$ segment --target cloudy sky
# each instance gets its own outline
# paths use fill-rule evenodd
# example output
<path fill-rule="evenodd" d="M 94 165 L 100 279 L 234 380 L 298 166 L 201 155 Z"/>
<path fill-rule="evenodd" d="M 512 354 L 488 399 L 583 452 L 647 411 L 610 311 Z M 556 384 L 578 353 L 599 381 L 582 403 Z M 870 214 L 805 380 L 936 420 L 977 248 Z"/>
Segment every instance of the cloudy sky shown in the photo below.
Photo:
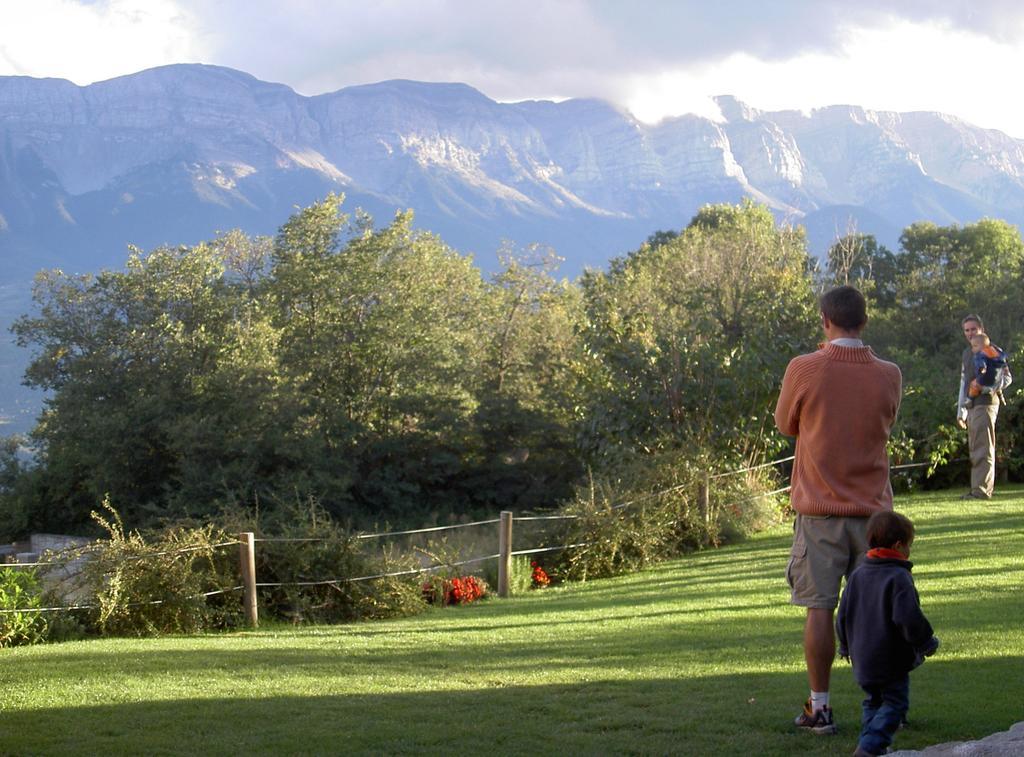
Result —
<path fill-rule="evenodd" d="M 1024 139 L 1024 111 L 1018 78 L 1024 67 L 1024 4 L 1013 0 L 532 0 L 236 0 L 0 0 L 0 74 L 66 78 L 81 85 L 168 63 L 199 62 L 230 66 L 310 95 L 392 78 L 465 82 L 502 101 L 595 96 L 619 103 L 647 122 L 687 112 L 715 115 L 709 96 L 729 93 L 760 109 L 811 108 L 840 103 L 886 110 L 937 110 Z"/>

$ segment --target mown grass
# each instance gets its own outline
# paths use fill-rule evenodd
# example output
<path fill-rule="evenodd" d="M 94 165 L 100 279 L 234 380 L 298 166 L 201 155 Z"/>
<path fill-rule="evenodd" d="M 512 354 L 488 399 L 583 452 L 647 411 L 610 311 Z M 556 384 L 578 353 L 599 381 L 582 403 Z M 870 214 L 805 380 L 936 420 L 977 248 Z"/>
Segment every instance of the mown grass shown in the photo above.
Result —
<path fill-rule="evenodd" d="M 807 692 L 801 649 L 802 612 L 789 605 L 783 575 L 790 535 L 781 527 L 738 545 L 693 555 L 635 575 L 530 593 L 520 598 L 436 611 L 416 618 L 336 627 L 280 628 L 203 637 L 93 641 L 0 650 L 0 754 L 233 754 L 238 753 L 635 754 L 753 755 L 850 754 L 855 746 L 860 697 L 847 664 L 836 664 L 832 691 L 840 732 L 835 738 L 797 733 L 790 724 Z M 914 518 L 919 532 L 912 557 L 924 607 L 943 643 L 940 653 L 912 675 L 911 726 L 898 735 L 898 748 L 919 748 L 943 741 L 980 738 L 1024 718 L 1020 705 L 1024 682 L 1024 489 L 1001 490 L 992 502 L 960 502 L 950 493 L 901 498 L 896 507 Z"/>

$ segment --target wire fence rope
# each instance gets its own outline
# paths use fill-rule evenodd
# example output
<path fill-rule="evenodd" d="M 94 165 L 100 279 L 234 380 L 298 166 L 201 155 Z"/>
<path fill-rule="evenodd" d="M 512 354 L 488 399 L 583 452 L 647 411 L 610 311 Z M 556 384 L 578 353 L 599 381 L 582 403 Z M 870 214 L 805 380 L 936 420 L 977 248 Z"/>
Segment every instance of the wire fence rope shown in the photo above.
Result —
<path fill-rule="evenodd" d="M 921 467 L 929 467 L 937 465 L 937 463 L 931 462 L 919 462 L 917 463 L 910 463 L 891 466 L 890 471 Z M 953 460 L 948 461 L 943 464 L 948 464 L 964 462 L 969 462 L 969 458 L 958 458 Z"/>
<path fill-rule="evenodd" d="M 445 567 L 453 567 L 476 563 L 498 558 L 500 554 L 494 554 L 460 561 L 437 564 L 420 568 L 371 575 L 367 576 L 331 579 L 303 582 L 256 582 L 255 586 L 259 588 L 292 587 L 329 585 L 358 582 L 383 578 L 413 575 L 432 571 Z"/>
<path fill-rule="evenodd" d="M 411 535 L 472 527 L 498 523 L 500 519 L 490 519 L 466 523 L 407 530 L 361 534 L 354 535 L 358 539 L 366 539 L 397 536 Z M 279 537 L 263 537 L 254 539 L 258 542 L 308 542 L 329 541 L 329 537 L 311 537 L 301 538 Z"/>
<path fill-rule="evenodd" d="M 353 583 L 427 573 L 447 567 L 458 567 L 501 558 L 499 553 L 459 561 L 440 563 L 420 568 L 361 576 L 311 581 L 283 582 L 255 582 L 255 588 L 305 587 Z M 431 533 L 497 524 L 502 521 L 497 518 L 464 523 L 404 530 L 357 534 L 355 538 L 360 540 Z M 207 546 L 188 547 L 175 550 L 165 550 L 146 555 L 132 555 L 125 559 L 137 560 L 243 545 L 242 541 L 234 540 Z M 690 488 L 692 484 L 680 484 L 660 491 L 642 495 L 631 500 L 610 506 L 607 511 L 619 511 L 645 501 Z M 101 609 L 98 605 L 68 605 L 56 607 L 0 609 L 0 615 L 30 612 L 48 612 Z M 595 542 L 577 543 L 510 551 L 510 556 L 527 556 L 592 546 Z M 708 481 L 761 469 L 795 460 L 795 455 L 784 458 L 706 476 Z M 330 541 L 329 537 L 262 537 L 254 539 L 254 543 L 301 543 Z M 48 567 L 65 567 L 69 562 L 51 561 L 0 564 L 0 570 Z M 572 514 L 522 516 L 513 519 L 518 522 L 530 522 L 575 520 L 582 516 Z M 728 508 L 790 491 L 791 485 L 770 491 L 756 494 L 719 507 Z M 185 597 L 184 602 L 243 590 L 243 585 Z M 932 461 L 891 466 L 890 471 L 932 466 Z M 147 602 L 128 603 L 128 607 L 148 606 L 163 604 L 168 600 L 155 600 Z M 92 545 L 87 545 L 75 559 L 88 559 Z M 959 459 L 948 462 L 963 462 Z"/>
<path fill-rule="evenodd" d="M 71 560 L 59 561 L 44 561 L 29 563 L 6 563 L 0 564 L 0 568 L 29 568 L 45 567 L 54 566 L 63 567 L 73 560 L 88 559 L 90 552 L 97 551 L 98 547 L 89 545 L 81 549 Z M 168 550 L 140 555 L 131 555 L 124 558 L 124 561 L 148 559 L 154 557 L 181 554 L 209 549 L 216 549 L 231 546 L 236 546 L 240 543 L 236 540 L 205 546 L 188 547 L 176 550 Z"/>
<path fill-rule="evenodd" d="M 516 522 L 531 521 L 547 521 L 560 520 L 579 519 L 578 515 L 567 514 L 565 515 L 531 516 L 517 516 L 515 519 Z"/>
<path fill-rule="evenodd" d="M 0 609 L 0 614 L 9 614 L 29 612 L 48 612 L 78 610 L 97 610 L 102 608 L 98 605 L 70 605 L 39 608 L 34 607 L 10 609 Z M 239 585 L 234 587 L 206 592 L 185 597 L 180 601 L 189 601 L 201 598 L 208 598 L 212 596 L 226 594 L 243 590 L 243 586 Z M 126 603 L 126 607 L 154 606 L 167 603 L 167 600 L 151 600 L 153 601 Z"/>
<path fill-rule="evenodd" d="M 791 461 L 795 459 L 795 455 L 781 459 L 767 462 L 732 471 L 728 471 L 710 475 L 708 479 L 715 479 L 752 471 Z"/>

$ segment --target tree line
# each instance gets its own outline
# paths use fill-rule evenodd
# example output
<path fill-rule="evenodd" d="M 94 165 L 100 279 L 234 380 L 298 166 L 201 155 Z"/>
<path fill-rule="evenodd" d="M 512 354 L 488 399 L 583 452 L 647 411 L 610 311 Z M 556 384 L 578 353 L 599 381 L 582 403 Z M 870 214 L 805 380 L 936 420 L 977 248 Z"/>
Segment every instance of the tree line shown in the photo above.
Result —
<path fill-rule="evenodd" d="M 107 495 L 129 528 L 207 519 L 234 507 L 270 521 L 306 501 L 350 525 L 434 522 L 460 516 L 552 508 L 595 480 L 622 491 L 652 491 L 674 480 L 681 464 L 723 469 L 768 459 L 790 445 L 773 430 L 772 411 L 785 364 L 820 339 L 815 298 L 827 286 L 851 282 L 866 291 L 872 314 L 864 339 L 903 369 L 907 393 L 892 445 L 896 459 L 944 462 L 964 453 L 954 414 L 963 314 L 976 311 L 1018 366 L 1024 325 L 1024 245 L 1016 228 L 995 219 L 960 227 L 920 223 L 905 229 L 896 252 L 854 233 L 838 241 L 820 263 L 808 254 L 802 229 L 777 226 L 768 208 L 751 203 L 706 206 L 679 232 L 656 232 L 639 248 L 572 282 L 557 278 L 557 257 L 540 246 L 502 249 L 500 272 L 489 276 L 435 235 L 414 228 L 410 212 L 379 228 L 364 214 L 342 212 L 343 197 L 332 195 L 294 214 L 272 239 L 231 232 L 199 245 L 131 251 L 123 270 L 76 276 L 51 270 L 36 276 L 35 310 L 12 327 L 18 343 L 33 354 L 24 380 L 47 393 L 44 409 L 28 440 L 8 438 L 0 448 L 0 534 L 88 530 L 91 512 Z M 1010 403 L 999 426 L 1002 469 L 1016 476 L 1022 460 L 1018 405 Z M 940 466 L 937 481 L 948 483 L 958 469 Z M 35 451 L 30 462 L 16 452 L 25 443 Z"/>

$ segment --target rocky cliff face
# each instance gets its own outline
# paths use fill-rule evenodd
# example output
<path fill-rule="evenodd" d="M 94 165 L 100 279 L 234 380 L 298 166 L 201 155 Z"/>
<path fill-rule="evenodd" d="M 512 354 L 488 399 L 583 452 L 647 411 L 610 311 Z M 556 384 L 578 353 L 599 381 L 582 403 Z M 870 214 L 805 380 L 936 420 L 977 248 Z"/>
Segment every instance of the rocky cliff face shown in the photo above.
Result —
<path fill-rule="evenodd" d="M 1024 142 L 938 114 L 874 112 L 840 105 L 809 113 L 757 111 L 730 97 L 719 98 L 720 123 L 688 115 L 648 127 L 607 103 L 591 100 L 498 104 L 466 85 L 394 81 L 350 88 L 312 98 L 227 68 L 184 64 L 154 69 L 85 87 L 54 79 L 0 77 L 0 265 L 28 267 L 56 262 L 86 268 L 117 263 L 126 244 L 190 243 L 231 227 L 271 234 L 293 209 L 335 189 L 385 220 L 398 208 L 415 208 L 421 223 L 457 247 L 476 252 L 485 266 L 502 238 L 553 243 L 572 273 L 635 247 L 653 230 L 683 227 L 701 204 L 751 197 L 772 207 L 781 218 L 810 225 L 833 214 L 836 230 L 845 231 L 844 214 L 891 244 L 893 232 L 918 219 L 965 223 L 987 214 L 1017 222 L 1024 218 Z"/>
<path fill-rule="evenodd" d="M 273 233 L 295 209 L 336 190 L 346 193 L 349 209 L 360 205 L 385 223 L 397 209 L 414 208 L 418 223 L 491 268 L 501 239 L 550 244 L 565 258 L 568 276 L 635 248 L 655 230 L 683 228 L 701 205 L 751 197 L 770 206 L 781 219 L 806 225 L 813 252 L 822 252 L 834 236 L 856 228 L 892 246 L 902 228 L 912 222 L 967 223 L 985 215 L 1024 222 L 1024 142 L 941 114 L 875 112 L 852 106 L 835 106 L 807 113 L 758 111 L 729 96 L 718 98 L 721 121 L 686 116 L 647 126 L 608 103 L 594 100 L 495 102 L 466 85 L 388 81 L 308 98 L 232 69 L 178 64 L 82 87 L 63 80 L 0 76 L 0 329 L 28 307 L 27 282 L 37 268 L 54 266 L 83 271 L 123 263 L 126 245 L 191 244 L 237 226 L 251 233 Z M 0 384 L 17 385 L 21 361 L 7 344 L 0 344 Z M 0 419 L 11 410 L 0 401 Z"/>

